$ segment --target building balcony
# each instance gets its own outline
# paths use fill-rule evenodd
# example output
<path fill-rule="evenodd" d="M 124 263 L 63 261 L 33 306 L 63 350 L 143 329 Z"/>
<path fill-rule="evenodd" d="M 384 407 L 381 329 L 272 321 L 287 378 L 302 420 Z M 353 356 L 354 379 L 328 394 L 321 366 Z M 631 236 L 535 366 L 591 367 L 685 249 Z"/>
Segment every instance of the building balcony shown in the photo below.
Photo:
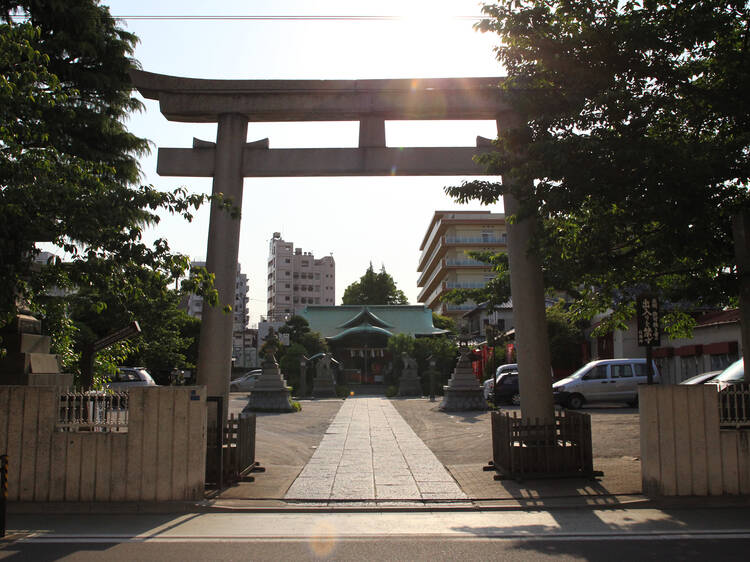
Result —
<path fill-rule="evenodd" d="M 423 290 L 419 295 L 417 300 L 424 303 L 428 308 L 432 308 L 438 302 L 440 297 L 449 290 L 458 289 L 481 289 L 486 287 L 487 282 L 472 282 L 450 281 L 444 281 L 438 285 L 438 287 L 431 292 Z"/>
<path fill-rule="evenodd" d="M 503 235 L 499 237 L 482 236 L 476 237 L 468 237 L 444 236 L 444 242 L 449 245 L 503 245 L 507 243 L 507 235 Z"/>
<path fill-rule="evenodd" d="M 441 276 L 445 274 L 445 270 L 452 269 L 490 269 L 492 266 L 481 261 L 469 258 L 445 258 L 436 263 L 436 265 L 426 270 L 418 277 L 417 286 L 424 287 L 428 291 L 432 289 L 434 284 Z"/>
<path fill-rule="evenodd" d="M 419 260 L 417 270 L 425 275 L 429 275 L 436 266 L 438 260 L 443 258 L 446 252 L 450 249 L 456 248 L 489 247 L 493 249 L 499 249 L 507 247 L 507 236 L 504 232 L 501 236 L 482 236 L 472 237 L 444 236 L 437 240 L 435 245 L 425 248 Z"/>

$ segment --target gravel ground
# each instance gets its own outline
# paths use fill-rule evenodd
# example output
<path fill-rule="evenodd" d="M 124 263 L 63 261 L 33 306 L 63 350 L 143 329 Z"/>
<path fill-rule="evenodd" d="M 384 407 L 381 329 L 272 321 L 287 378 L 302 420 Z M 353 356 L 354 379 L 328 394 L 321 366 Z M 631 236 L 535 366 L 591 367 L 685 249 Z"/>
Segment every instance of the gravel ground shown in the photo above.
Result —
<path fill-rule="evenodd" d="M 439 409 L 439 396 L 434 403 L 426 399 L 392 399 L 393 405 L 414 431 L 452 473 L 464 490 L 473 498 L 529 495 L 529 486 L 493 481 L 491 472 L 481 472 L 492 456 L 489 412 L 444 412 Z M 244 482 L 223 492 L 221 498 L 277 500 L 281 498 L 312 455 L 343 402 L 342 400 L 301 400 L 302 412 L 278 414 L 258 413 L 256 458 L 267 471 L 255 474 L 255 482 Z M 595 407 L 586 407 L 582 411 L 591 415 L 594 462 L 594 469 L 604 471 L 605 477 L 597 483 L 598 493 L 640 493 L 639 410 L 605 405 Z M 531 492 L 546 495 L 567 495 L 580 493 L 581 485 L 572 481 L 570 486 L 550 482 Z M 241 408 L 241 396 L 233 395 L 232 402 Z M 521 412 L 519 407 L 503 407 L 505 411 Z"/>
<path fill-rule="evenodd" d="M 469 464 L 487 462 L 491 457 L 490 412 L 444 412 L 438 409 L 439 401 L 431 402 L 427 399 L 394 399 L 392 403 L 417 434 L 444 464 Z M 604 405 L 596 407 L 586 407 L 579 411 L 592 415 L 592 438 L 594 458 L 640 458 L 640 435 L 638 410 L 612 405 Z M 503 411 L 520 413 L 520 407 L 502 407 Z"/>

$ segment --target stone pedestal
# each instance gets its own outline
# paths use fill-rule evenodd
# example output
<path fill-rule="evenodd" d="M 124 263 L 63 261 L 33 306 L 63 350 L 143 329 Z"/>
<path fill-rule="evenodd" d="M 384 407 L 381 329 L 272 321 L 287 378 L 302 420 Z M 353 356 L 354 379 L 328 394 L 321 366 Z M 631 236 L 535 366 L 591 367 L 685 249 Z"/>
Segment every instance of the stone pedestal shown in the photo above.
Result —
<path fill-rule="evenodd" d="M 1 334 L 3 345 L 7 350 L 6 354 L 0 361 L 0 384 L 7 385 L 38 386 L 56 386 L 62 391 L 69 391 L 73 385 L 73 375 L 61 373 L 60 356 L 50 353 L 50 337 L 41 335 L 41 324 L 39 320 L 31 316 L 19 314 L 10 324 L 3 329 Z"/>
<path fill-rule="evenodd" d="M 289 386 L 287 387 L 286 382 L 282 375 L 278 364 L 273 356 L 263 362 L 261 375 L 250 394 L 248 403 L 243 410 L 243 413 L 248 412 L 268 411 L 277 412 L 286 412 L 295 411 L 291 403 Z"/>
<path fill-rule="evenodd" d="M 422 396 L 422 391 L 421 382 L 418 373 L 416 362 L 413 358 L 407 356 L 403 356 L 404 368 L 400 377 L 398 395 L 401 396 Z"/>
<path fill-rule="evenodd" d="M 328 398 L 337 396 L 330 354 L 325 354 L 318 362 L 316 366 L 316 375 L 313 381 L 313 387 L 312 394 L 313 398 Z"/>
<path fill-rule="evenodd" d="M 448 385 L 444 386 L 444 397 L 439 407 L 442 411 L 469 411 L 476 410 L 483 411 L 487 410 L 487 403 L 483 396 L 482 389 L 473 371 L 470 358 L 470 351 L 464 350 L 461 355 Z"/>

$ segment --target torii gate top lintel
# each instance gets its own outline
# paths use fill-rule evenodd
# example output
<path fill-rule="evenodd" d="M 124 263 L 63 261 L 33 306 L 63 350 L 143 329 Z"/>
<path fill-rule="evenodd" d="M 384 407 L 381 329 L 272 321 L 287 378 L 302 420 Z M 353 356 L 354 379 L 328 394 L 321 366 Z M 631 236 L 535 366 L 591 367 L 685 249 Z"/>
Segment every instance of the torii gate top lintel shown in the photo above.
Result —
<path fill-rule="evenodd" d="M 218 122 L 219 115 L 234 113 L 244 115 L 251 122 L 320 121 L 356 121 L 371 117 L 392 120 L 462 120 L 487 119 L 494 120 L 509 109 L 499 98 L 501 77 L 461 78 L 336 80 L 233 80 L 185 78 L 134 70 L 130 74 L 134 85 L 145 98 L 159 100 L 161 111 L 168 120 L 184 122 Z"/>

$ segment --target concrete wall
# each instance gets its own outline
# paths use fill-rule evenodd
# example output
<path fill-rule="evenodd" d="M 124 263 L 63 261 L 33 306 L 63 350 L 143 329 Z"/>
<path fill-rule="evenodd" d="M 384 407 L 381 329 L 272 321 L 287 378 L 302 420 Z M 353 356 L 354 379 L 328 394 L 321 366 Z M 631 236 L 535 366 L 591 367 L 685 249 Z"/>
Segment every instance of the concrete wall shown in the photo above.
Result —
<path fill-rule="evenodd" d="M 641 442 L 641 464 L 643 492 L 649 495 L 681 496 L 686 495 L 702 496 L 736 494 L 750 494 L 750 429 L 719 429 L 718 394 L 712 385 L 664 385 L 644 386 L 639 387 Z"/>
<path fill-rule="evenodd" d="M 58 501 L 161 501 L 202 499 L 204 489 L 206 445 L 206 391 L 204 387 L 147 387 L 130 389 L 128 431 L 124 433 L 86 432 L 76 433 L 55 431 L 59 409 L 59 396 L 56 389 L 47 387 L 0 386 L 0 452 L 9 454 L 8 500 L 13 501 L 53 502 Z"/>

